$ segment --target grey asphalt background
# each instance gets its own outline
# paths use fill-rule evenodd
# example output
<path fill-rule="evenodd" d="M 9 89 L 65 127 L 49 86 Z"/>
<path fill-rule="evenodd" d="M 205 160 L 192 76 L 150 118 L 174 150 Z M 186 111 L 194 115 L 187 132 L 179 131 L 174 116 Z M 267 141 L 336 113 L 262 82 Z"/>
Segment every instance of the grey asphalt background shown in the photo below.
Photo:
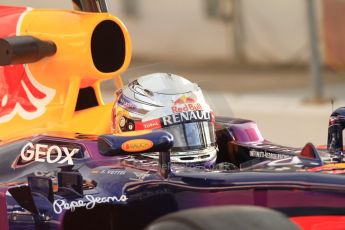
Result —
<path fill-rule="evenodd" d="M 328 118 L 334 108 L 345 106 L 345 73 L 329 70 L 323 70 L 325 99 L 324 103 L 309 103 L 311 91 L 309 87 L 309 71 L 307 67 L 295 66 L 278 66 L 274 67 L 245 65 L 234 65 L 219 62 L 199 63 L 168 63 L 145 60 L 134 60 L 127 71 L 122 75 L 125 82 L 145 74 L 157 72 L 171 72 L 185 77 L 192 81 L 197 82 L 202 88 L 207 98 L 217 115 L 245 118 L 256 121 L 263 135 L 267 139 L 279 144 L 290 146 L 300 147 L 309 142 L 316 144 L 325 144 L 327 136 Z M 110 81 L 102 84 L 105 102 L 113 101 L 114 84 Z M 332 97 L 334 101 L 333 107 L 331 101 Z"/>

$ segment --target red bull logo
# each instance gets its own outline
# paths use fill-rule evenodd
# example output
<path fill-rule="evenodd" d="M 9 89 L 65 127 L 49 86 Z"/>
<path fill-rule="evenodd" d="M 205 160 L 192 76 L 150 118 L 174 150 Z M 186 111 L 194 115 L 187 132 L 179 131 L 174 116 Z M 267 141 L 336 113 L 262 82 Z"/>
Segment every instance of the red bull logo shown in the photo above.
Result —
<path fill-rule="evenodd" d="M 0 68 L 0 82 L 0 124 L 11 120 L 17 114 L 23 118 L 23 119 L 30 120 L 34 119 L 42 115 L 46 111 L 45 107 L 53 98 L 55 94 L 55 90 L 44 86 L 35 80 L 31 74 L 27 66 L 19 65 L 13 65 Z"/>
<path fill-rule="evenodd" d="M 190 96 L 187 96 L 185 95 L 179 98 L 173 103 L 172 110 L 173 113 L 179 113 L 184 112 L 201 110 L 203 109 L 201 105 L 198 103 L 196 98 L 194 95 Z"/>
<path fill-rule="evenodd" d="M 0 123 L 8 122 L 16 115 L 18 115 L 24 119 L 31 120 L 41 116 L 46 110 L 46 105 L 51 102 L 51 101 L 55 95 L 55 90 L 47 87 L 39 83 L 32 75 L 27 65 L 10 65 L 12 66 L 0 67 Z M 12 10 L 18 11 L 17 17 L 14 16 L 6 18 L 5 15 L 0 15 L 3 21 L 4 20 L 8 19 L 6 28 L 1 28 L 0 37 L 19 35 L 17 30 L 20 26 L 21 22 L 20 18 L 26 13 L 26 8 L 13 8 Z M 8 11 L 4 10 L 5 14 Z"/>

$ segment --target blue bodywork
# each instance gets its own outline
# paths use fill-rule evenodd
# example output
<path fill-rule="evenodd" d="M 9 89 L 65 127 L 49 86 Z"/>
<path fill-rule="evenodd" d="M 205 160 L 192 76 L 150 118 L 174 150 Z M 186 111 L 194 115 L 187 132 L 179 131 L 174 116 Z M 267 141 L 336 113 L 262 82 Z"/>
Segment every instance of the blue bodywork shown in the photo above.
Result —
<path fill-rule="evenodd" d="M 41 135 L 1 145 L 0 190 L 0 206 L 7 211 L 1 210 L 0 221 L 6 220 L 10 229 L 141 229 L 152 221 L 165 214 L 189 208 L 233 204 L 257 205 L 276 209 L 290 216 L 344 214 L 345 196 L 345 176 L 330 173 L 312 172 L 308 170 L 331 163 L 337 163 L 338 157 L 329 153 L 316 150 L 308 145 L 309 149 L 288 148 L 276 145 L 264 140 L 236 139 L 241 131 L 245 130 L 252 121 L 238 119 L 218 118 L 216 123 L 219 152 L 217 165 L 209 169 L 201 165 L 179 165 L 169 162 L 169 150 L 172 145 L 172 138 L 167 132 L 158 131 L 136 136 L 125 136 L 117 137 L 112 135 L 94 136 L 61 133 Z M 30 143 L 41 148 L 56 146 L 68 152 L 79 149 L 72 157 L 73 164 L 63 163 L 49 163 L 46 155 L 31 161 L 23 161 L 24 145 L 29 147 Z M 160 157 L 158 161 L 146 158 L 137 153 L 127 153 L 121 150 L 121 144 L 129 140 L 146 138 L 155 144 L 148 152 L 160 152 Z"/>

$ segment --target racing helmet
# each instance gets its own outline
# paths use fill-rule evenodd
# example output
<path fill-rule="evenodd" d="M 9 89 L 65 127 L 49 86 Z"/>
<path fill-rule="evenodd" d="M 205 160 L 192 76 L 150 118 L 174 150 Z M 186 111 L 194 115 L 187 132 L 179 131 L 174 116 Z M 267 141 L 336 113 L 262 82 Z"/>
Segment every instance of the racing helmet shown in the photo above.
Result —
<path fill-rule="evenodd" d="M 140 77 L 121 88 L 115 94 L 116 98 L 113 109 L 112 120 L 112 128 L 114 133 L 120 133 L 128 131 L 132 131 L 152 129 L 162 129 L 171 133 L 174 137 L 174 144 L 171 153 L 171 163 L 179 163 L 200 165 L 211 167 L 215 163 L 217 154 L 216 147 L 214 123 L 215 122 L 214 115 L 210 107 L 206 102 L 201 89 L 198 85 L 182 77 L 173 74 L 165 73 L 155 73 Z M 142 154 L 145 156 L 158 159 L 158 154 Z"/>

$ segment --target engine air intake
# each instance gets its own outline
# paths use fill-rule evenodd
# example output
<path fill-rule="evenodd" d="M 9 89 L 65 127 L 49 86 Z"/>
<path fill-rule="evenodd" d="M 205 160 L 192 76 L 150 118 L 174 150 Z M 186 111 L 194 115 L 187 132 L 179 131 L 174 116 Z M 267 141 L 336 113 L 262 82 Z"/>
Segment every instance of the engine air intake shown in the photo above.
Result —
<path fill-rule="evenodd" d="M 95 66 L 100 72 L 107 73 L 114 72 L 118 70 L 123 66 L 125 59 L 126 55 L 125 38 L 122 30 L 119 25 L 115 22 L 111 20 L 105 20 L 98 24 L 95 29 L 92 35 L 91 42 L 91 50 L 93 62 Z"/>

